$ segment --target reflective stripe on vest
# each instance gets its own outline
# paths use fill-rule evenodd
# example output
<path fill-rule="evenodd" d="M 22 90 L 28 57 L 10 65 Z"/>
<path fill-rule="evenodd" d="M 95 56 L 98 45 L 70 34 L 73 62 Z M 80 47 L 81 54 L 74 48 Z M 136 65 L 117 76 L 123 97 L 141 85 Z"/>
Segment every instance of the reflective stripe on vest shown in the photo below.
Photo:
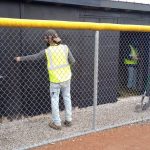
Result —
<path fill-rule="evenodd" d="M 61 45 L 52 46 L 48 47 L 45 51 L 46 51 L 47 63 L 47 65 L 49 76 L 50 81 L 54 83 L 58 83 L 66 81 L 70 79 L 71 79 L 71 73 L 70 66 L 68 62 L 68 52 L 69 50 L 67 46 L 65 45 L 59 44 Z"/>
<path fill-rule="evenodd" d="M 125 59 L 124 64 L 129 64 L 127 65 L 132 64 L 137 64 L 139 62 L 137 60 L 133 59 Z M 130 45 L 129 45 L 131 49 L 130 56 L 132 57 L 136 57 L 137 55 L 137 50 Z"/>

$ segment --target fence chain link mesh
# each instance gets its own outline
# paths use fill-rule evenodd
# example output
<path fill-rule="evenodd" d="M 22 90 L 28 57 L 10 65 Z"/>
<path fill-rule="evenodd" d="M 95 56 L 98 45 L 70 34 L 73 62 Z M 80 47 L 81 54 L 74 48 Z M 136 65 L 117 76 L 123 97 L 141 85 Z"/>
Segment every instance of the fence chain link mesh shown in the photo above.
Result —
<path fill-rule="evenodd" d="M 73 125 L 69 128 L 65 127 L 60 131 L 55 131 L 48 126 L 51 116 L 50 83 L 49 85 L 46 56 L 39 60 L 31 61 L 16 62 L 15 57 L 31 55 L 38 53 L 46 48 L 43 38 L 44 29 L 6 28 L 0 28 L 0 78 L 1 82 L 0 125 L 1 144 L 3 149 L 13 149 L 29 147 L 63 139 L 93 131 L 93 117 L 95 117 L 96 126 L 96 130 L 101 130 L 105 128 L 111 128 L 112 126 L 116 126 L 143 120 L 149 118 L 150 109 L 140 113 L 135 112 L 135 105 L 140 102 L 142 93 L 143 94 L 146 89 L 149 97 L 149 88 L 145 89 L 149 73 L 150 33 L 134 32 L 123 32 L 99 31 L 99 38 L 98 73 L 98 80 L 97 107 L 93 109 L 94 78 L 94 65 L 95 43 L 95 31 L 67 30 L 56 30 L 62 41 L 62 43 L 67 44 L 76 61 L 74 65 L 70 67 L 72 71 L 71 90 L 71 95 L 73 110 L 72 109 Z M 125 58 L 129 55 L 131 49 L 129 45 L 131 45 L 138 50 L 138 63 L 135 67 L 137 71 L 136 76 L 136 87 L 132 89 L 127 88 L 128 82 L 128 68 L 129 66 L 124 63 Z M 60 103 L 59 101 L 60 115 L 63 122 L 65 119 L 65 109 L 62 95 L 60 95 Z M 93 110 L 97 109 L 95 116 L 93 116 Z M 133 75 L 130 71 L 131 77 Z"/>
<path fill-rule="evenodd" d="M 104 104 L 97 106 L 97 128 L 108 128 L 111 126 L 121 125 L 134 122 L 148 118 L 149 118 L 149 110 L 143 112 L 137 113 L 136 108 L 135 110 L 136 105 L 141 103 L 141 99 L 143 94 L 146 89 L 147 91 L 145 102 L 149 102 L 149 89 L 150 85 L 147 83 L 149 79 L 149 66 L 150 34 L 141 32 L 122 32 L 100 31 L 99 58 L 99 66 L 98 81 L 99 79 L 98 86 L 98 104 Z M 125 63 L 126 58 L 127 59 L 131 60 L 131 45 L 137 52 L 137 65 L 131 64 L 129 65 Z"/>

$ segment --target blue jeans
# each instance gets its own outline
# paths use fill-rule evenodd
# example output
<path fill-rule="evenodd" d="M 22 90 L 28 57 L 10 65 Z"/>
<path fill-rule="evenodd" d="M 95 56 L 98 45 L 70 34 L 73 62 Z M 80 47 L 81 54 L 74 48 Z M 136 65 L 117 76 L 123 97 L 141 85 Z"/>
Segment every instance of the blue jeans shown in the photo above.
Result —
<path fill-rule="evenodd" d="M 62 92 L 63 100 L 64 100 L 65 110 L 65 120 L 70 121 L 72 121 L 72 106 L 71 102 L 70 87 L 70 83 L 71 83 L 69 79 L 68 81 L 67 81 L 60 83 L 50 83 L 50 92 L 51 100 L 52 116 L 52 121 L 57 125 L 61 125 L 61 121 L 59 111 L 59 97 L 60 91 Z"/>
<path fill-rule="evenodd" d="M 137 80 L 136 82 L 137 78 L 137 68 L 132 66 L 129 66 L 128 69 L 128 80 L 127 87 L 131 89 L 132 87 L 132 89 L 136 89 L 136 84 Z"/>

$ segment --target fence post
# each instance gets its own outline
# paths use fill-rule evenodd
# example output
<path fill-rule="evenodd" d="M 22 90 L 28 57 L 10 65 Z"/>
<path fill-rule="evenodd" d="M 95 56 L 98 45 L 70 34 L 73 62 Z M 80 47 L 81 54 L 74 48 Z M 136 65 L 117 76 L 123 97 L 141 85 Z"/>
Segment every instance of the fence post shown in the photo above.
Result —
<path fill-rule="evenodd" d="M 96 115 L 97 101 L 98 87 L 98 58 L 99 44 L 99 31 L 96 31 L 95 34 L 95 46 L 94 61 L 94 89 L 93 104 L 93 128 L 95 131 L 96 127 Z"/>

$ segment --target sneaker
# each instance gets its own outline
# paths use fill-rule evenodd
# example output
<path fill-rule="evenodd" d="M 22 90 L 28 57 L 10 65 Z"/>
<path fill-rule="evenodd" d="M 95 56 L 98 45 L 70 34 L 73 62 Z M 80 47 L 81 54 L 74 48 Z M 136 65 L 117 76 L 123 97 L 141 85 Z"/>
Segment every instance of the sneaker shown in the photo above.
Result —
<path fill-rule="evenodd" d="M 70 121 L 65 120 L 64 123 L 64 125 L 68 127 L 72 126 L 72 122 Z"/>
<path fill-rule="evenodd" d="M 142 107 L 142 110 L 145 110 L 150 107 L 150 103 L 148 102 L 146 103 L 144 103 Z"/>
<path fill-rule="evenodd" d="M 59 126 L 52 122 L 50 122 L 49 125 L 50 127 L 56 130 L 61 130 L 62 129 L 61 125 Z"/>

